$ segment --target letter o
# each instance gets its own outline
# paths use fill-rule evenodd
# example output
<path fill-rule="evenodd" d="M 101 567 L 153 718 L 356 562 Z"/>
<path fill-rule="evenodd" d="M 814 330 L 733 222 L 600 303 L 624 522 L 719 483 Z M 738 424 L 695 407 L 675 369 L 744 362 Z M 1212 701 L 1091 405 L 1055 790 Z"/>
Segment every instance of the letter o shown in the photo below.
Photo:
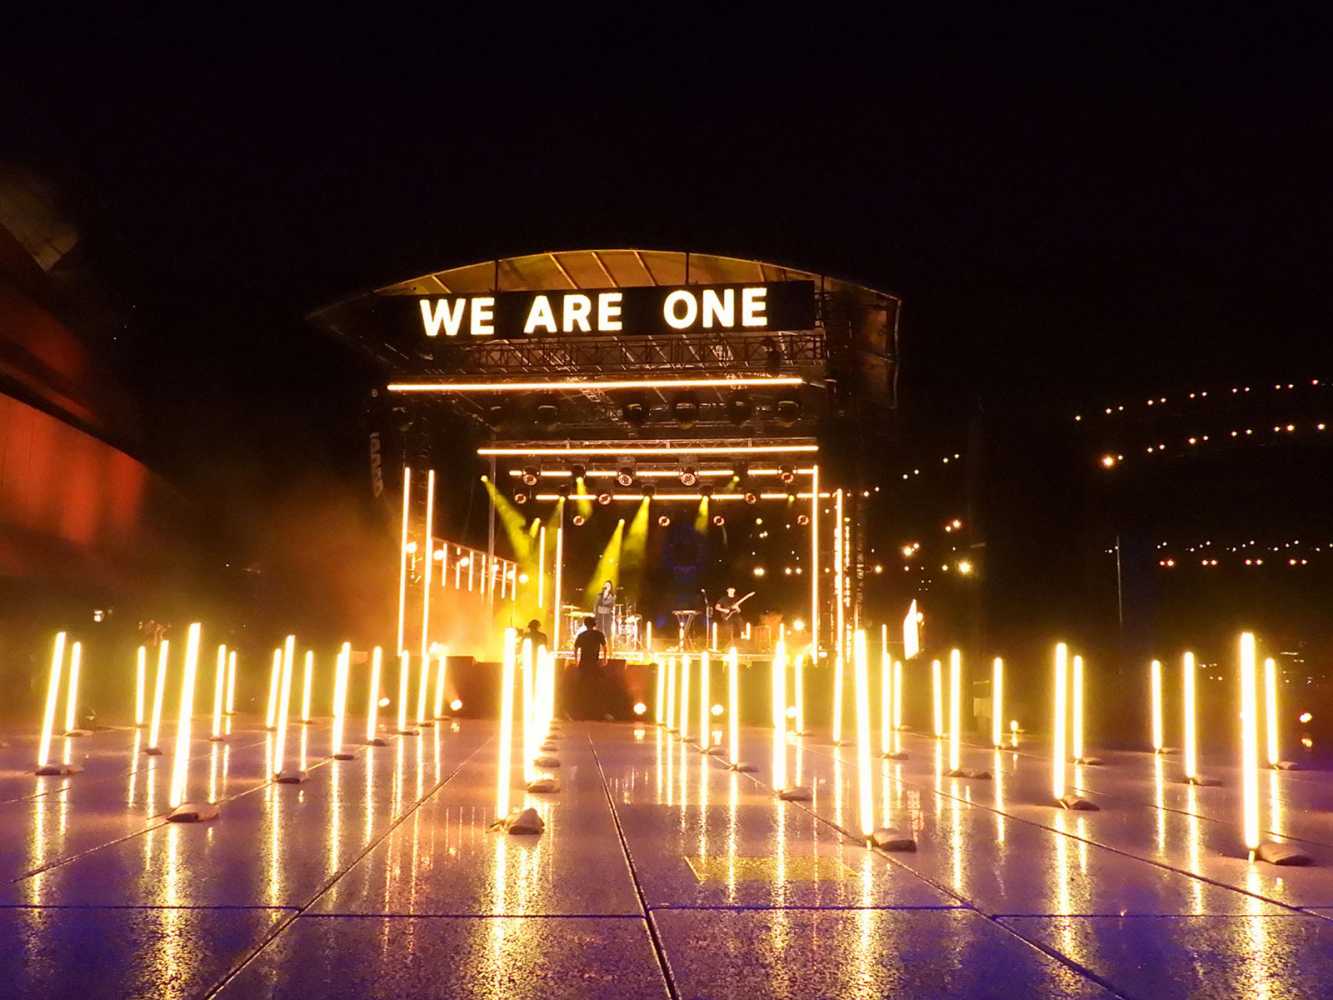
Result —
<path fill-rule="evenodd" d="M 693 294 L 685 290 L 677 290 L 669 293 L 664 302 L 663 311 L 663 317 L 668 326 L 676 330 L 682 330 L 694 325 L 698 315 L 698 304 Z M 678 305 L 685 305 L 684 315 L 679 315 Z"/>

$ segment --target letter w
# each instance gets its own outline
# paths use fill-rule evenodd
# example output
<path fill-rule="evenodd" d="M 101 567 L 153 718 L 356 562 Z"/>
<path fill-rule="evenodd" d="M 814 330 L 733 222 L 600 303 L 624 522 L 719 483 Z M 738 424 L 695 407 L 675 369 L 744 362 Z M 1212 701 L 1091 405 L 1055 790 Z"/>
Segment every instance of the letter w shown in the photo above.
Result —
<path fill-rule="evenodd" d="M 442 326 L 447 336 L 457 336 L 460 330 L 466 299 L 458 298 L 452 304 L 446 299 L 435 300 L 433 310 L 430 300 L 421 299 L 419 303 L 425 334 L 429 337 L 437 337 Z"/>

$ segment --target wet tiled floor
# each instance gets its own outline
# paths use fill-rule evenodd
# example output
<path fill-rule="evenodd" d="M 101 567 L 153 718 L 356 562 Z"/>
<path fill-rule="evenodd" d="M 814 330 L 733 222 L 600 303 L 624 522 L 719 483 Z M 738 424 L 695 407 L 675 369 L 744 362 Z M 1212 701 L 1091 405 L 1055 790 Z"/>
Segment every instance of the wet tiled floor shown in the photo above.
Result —
<path fill-rule="evenodd" d="M 1298 843 L 1316 862 L 1306 869 L 1251 863 L 1240 846 L 1240 775 L 1224 761 L 1208 761 L 1221 786 L 1197 789 L 1178 783 L 1179 759 L 1107 753 L 1105 767 L 1070 768 L 1070 781 L 1102 810 L 1069 814 L 1049 804 L 1049 763 L 1036 739 L 1010 750 L 964 747 L 963 766 L 993 772 L 990 780 L 947 777 L 940 744 L 908 733 L 905 761 L 873 761 L 863 789 L 854 748 L 811 735 L 787 747 L 788 781 L 810 789 L 809 801 L 784 803 L 774 795 L 771 733 L 746 729 L 740 755 L 757 769 L 741 774 L 654 726 L 564 723 L 558 745 L 560 790 L 552 795 L 525 793 L 517 759 L 509 776 L 514 805 L 536 807 L 547 828 L 537 837 L 494 833 L 499 755 L 495 724 L 460 719 L 331 761 L 327 722 L 294 730 L 289 755 L 306 754 L 307 781 L 294 786 L 270 783 L 274 738 L 252 719 L 236 718 L 227 743 L 191 743 L 189 799 L 219 801 L 222 815 L 210 824 L 181 825 L 164 822 L 173 753 L 148 758 L 135 731 L 115 728 L 54 746 L 85 770 L 65 779 L 32 776 L 33 733 L 10 733 L 0 755 L 0 978 L 18 996 L 649 997 L 1114 996 L 1322 996 L 1333 979 L 1333 782 L 1312 771 L 1259 775 L 1265 829 Z M 861 844 L 862 811 L 915 837 L 916 852 L 886 854 Z"/>

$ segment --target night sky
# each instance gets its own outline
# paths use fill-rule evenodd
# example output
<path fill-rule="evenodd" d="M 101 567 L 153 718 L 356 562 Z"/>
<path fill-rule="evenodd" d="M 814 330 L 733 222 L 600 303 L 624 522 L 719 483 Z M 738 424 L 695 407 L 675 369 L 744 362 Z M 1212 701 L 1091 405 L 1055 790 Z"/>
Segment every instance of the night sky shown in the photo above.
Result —
<path fill-rule="evenodd" d="M 1070 438 L 1069 414 L 1098 401 L 1233 379 L 1330 376 L 1328 262 L 1333 226 L 1325 25 L 1296 16 L 1255 23 L 1220 15 L 1161 24 L 1122 9 L 1103 20 L 927 26 L 902 22 L 752 38 L 745 54 L 707 43 L 716 27 L 674 22 L 646 39 L 624 25 L 521 41 L 494 25 L 437 36 L 409 24 L 369 31 L 358 43 L 223 63 L 168 49 L 165 63 L 100 49 L 64 50 L 61 73 L 40 53 L 11 104 L 13 155 L 58 180 L 85 235 L 84 259 L 115 291 L 129 319 L 106 357 L 144 402 L 146 457 L 211 504 L 259 514 L 255 498 L 298 494 L 313 482 L 362 485 L 366 476 L 358 413 L 373 372 L 304 322 L 308 311 L 344 295 L 450 264 L 537 250 L 626 245 L 715 251 L 778 261 L 859 280 L 903 296 L 900 430 L 905 464 L 964 444 L 968 419 L 982 413 L 997 457 L 1060 485 L 1038 520 L 1079 524 L 1086 512 L 1082 442 Z M 989 528 L 1022 539 L 1030 495 L 997 489 Z M 949 485 L 911 507 L 925 519 L 947 510 Z"/>

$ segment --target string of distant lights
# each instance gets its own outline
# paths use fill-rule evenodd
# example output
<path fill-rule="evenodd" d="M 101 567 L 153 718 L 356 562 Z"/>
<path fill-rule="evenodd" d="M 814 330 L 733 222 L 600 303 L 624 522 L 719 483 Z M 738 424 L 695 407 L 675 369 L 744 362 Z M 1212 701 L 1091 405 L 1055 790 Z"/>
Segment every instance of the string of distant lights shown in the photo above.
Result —
<path fill-rule="evenodd" d="M 1216 544 L 1211 539 L 1188 544 L 1173 543 L 1165 541 L 1158 542 L 1153 548 L 1160 553 L 1156 564 L 1165 570 L 1195 565 L 1208 569 L 1230 566 L 1257 568 L 1267 565 L 1296 568 L 1310 565 L 1314 554 L 1322 554 L 1326 548 L 1333 553 L 1333 541 L 1323 544 L 1313 544 L 1297 539 L 1276 543 L 1260 542 L 1254 539 L 1230 545 Z M 1115 547 L 1108 547 L 1103 550 L 1105 554 L 1115 555 Z"/>
<path fill-rule="evenodd" d="M 1173 397 L 1178 403 L 1183 399 L 1189 401 L 1208 399 L 1227 399 L 1231 397 L 1242 397 L 1250 393 L 1254 386 L 1230 386 L 1228 391 L 1221 389 L 1191 391 L 1186 394 L 1170 397 L 1164 396 L 1148 398 L 1143 405 L 1145 409 L 1166 407 Z M 1307 382 L 1291 383 L 1274 383 L 1271 389 L 1276 392 L 1292 391 L 1308 386 L 1312 388 L 1333 388 L 1333 383 L 1326 379 L 1313 378 Z M 1119 403 L 1104 406 L 1100 415 L 1113 417 L 1126 411 L 1126 404 Z M 1080 423 L 1084 421 L 1084 413 L 1075 413 L 1073 420 Z M 1127 404 L 1132 407 L 1136 404 Z"/>

